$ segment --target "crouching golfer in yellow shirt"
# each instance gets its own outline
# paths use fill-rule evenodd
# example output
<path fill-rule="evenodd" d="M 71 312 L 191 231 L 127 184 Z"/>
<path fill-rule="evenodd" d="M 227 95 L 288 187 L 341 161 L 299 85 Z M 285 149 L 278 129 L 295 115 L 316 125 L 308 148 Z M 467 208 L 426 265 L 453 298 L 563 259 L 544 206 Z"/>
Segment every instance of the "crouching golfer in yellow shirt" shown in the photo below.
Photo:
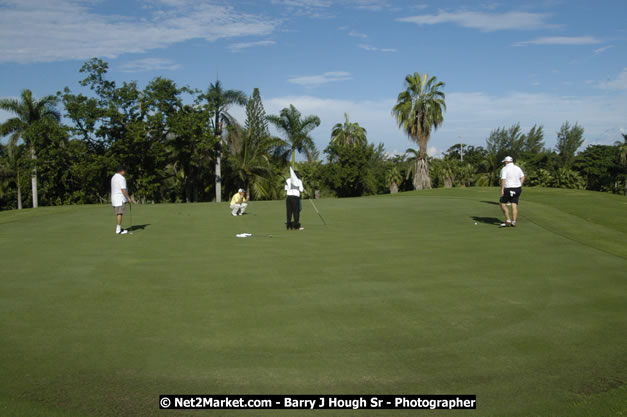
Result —
<path fill-rule="evenodd" d="M 237 193 L 233 196 L 231 200 L 230 207 L 232 211 L 232 216 L 243 215 L 247 207 L 248 198 L 244 195 L 245 191 L 243 189 L 239 189 Z"/>

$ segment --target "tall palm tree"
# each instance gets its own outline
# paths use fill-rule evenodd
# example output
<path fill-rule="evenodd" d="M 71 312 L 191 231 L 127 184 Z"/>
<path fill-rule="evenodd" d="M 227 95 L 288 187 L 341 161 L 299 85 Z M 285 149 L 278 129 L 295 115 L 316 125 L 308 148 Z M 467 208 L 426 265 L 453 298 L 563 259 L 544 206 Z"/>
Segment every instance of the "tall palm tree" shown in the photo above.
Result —
<path fill-rule="evenodd" d="M 209 115 L 209 122 L 213 133 L 217 141 L 215 152 L 215 174 L 216 202 L 221 202 L 222 189 L 221 184 L 222 180 L 221 175 L 221 156 L 223 141 L 223 135 L 226 131 L 226 127 L 233 126 L 236 122 L 234 117 L 227 111 L 234 105 L 238 105 L 242 106 L 246 104 L 246 96 L 242 91 L 236 90 L 225 90 L 219 80 L 214 83 L 211 83 L 206 93 L 200 96 L 200 100 L 206 100 L 206 109 Z"/>
<path fill-rule="evenodd" d="M 22 91 L 20 100 L 10 98 L 0 99 L 0 109 L 4 110 L 15 115 L 0 125 L 0 136 L 5 136 L 10 135 L 9 142 L 9 148 L 14 149 L 20 139 L 24 140 L 29 150 L 33 164 L 31 172 L 32 200 L 32 204 L 33 208 L 38 207 L 37 179 L 36 154 L 36 138 L 28 134 L 29 130 L 39 123 L 50 121 L 57 123 L 60 121 L 60 114 L 56 109 L 57 98 L 53 95 L 46 96 L 38 100 L 33 97 L 31 90 L 26 89 Z"/>
<path fill-rule="evenodd" d="M 432 131 L 443 124 L 443 113 L 446 109 L 445 94 L 441 90 L 445 84 L 437 81 L 435 76 L 429 78 L 426 73 L 422 75 L 417 73 L 407 75 L 405 79 L 406 90 L 400 93 L 397 99 L 397 103 L 392 110 L 400 127 L 406 132 L 410 139 L 418 144 L 420 153 L 416 161 L 416 167 L 414 173 L 414 189 L 426 189 L 431 188 L 431 182 L 429 174 L 429 167 L 427 157 L 427 147 Z"/>
<path fill-rule="evenodd" d="M 309 134 L 312 130 L 320 125 L 320 117 L 313 115 L 307 116 L 303 118 L 300 112 L 292 105 L 287 108 L 282 109 L 279 115 L 272 115 L 268 116 L 268 121 L 274 125 L 280 132 L 284 134 L 291 147 L 291 156 L 292 164 L 295 164 L 295 156 L 296 152 L 304 152 L 309 154 L 313 152 L 315 146 L 313 141 Z"/>
<path fill-rule="evenodd" d="M 269 135 L 260 137 L 256 137 L 251 131 L 238 128 L 231 128 L 232 132 L 229 136 L 229 165 L 238 181 L 242 184 L 247 193 L 252 193 L 253 197 L 258 198 L 270 198 L 273 192 L 269 187 L 270 182 L 265 180 L 273 175 L 273 167 L 271 160 L 274 150 L 278 147 L 286 145 L 284 141 Z"/>
<path fill-rule="evenodd" d="M 367 144 L 367 131 L 357 123 L 350 123 L 348 114 L 344 112 L 345 120 L 344 124 L 338 123 L 333 127 L 331 135 L 331 143 L 340 143 L 348 145 L 358 145 L 358 146 Z"/>

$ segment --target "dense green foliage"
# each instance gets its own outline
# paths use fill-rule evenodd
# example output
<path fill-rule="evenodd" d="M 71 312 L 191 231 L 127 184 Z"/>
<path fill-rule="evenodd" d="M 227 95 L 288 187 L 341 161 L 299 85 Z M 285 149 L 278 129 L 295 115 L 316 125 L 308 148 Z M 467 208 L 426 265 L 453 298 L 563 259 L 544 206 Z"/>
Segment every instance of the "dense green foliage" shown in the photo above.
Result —
<path fill-rule="evenodd" d="M 78 204 L 107 202 L 109 195 L 109 179 L 117 165 L 127 165 L 130 190 L 139 202 L 188 202 L 217 201 L 231 196 L 239 188 L 245 188 L 254 200 L 283 198 L 283 184 L 290 162 L 299 168 L 309 195 L 342 197 L 378 194 L 430 187 L 460 187 L 497 185 L 502 158 L 511 154 L 527 175 L 527 185 L 627 193 L 627 138 L 612 145 L 592 145 L 577 154 L 585 140 L 583 127 L 565 122 L 557 134 L 556 149 L 546 149 L 543 126 L 535 125 L 525 133 L 518 124 L 493 130 L 483 146 L 464 146 L 457 144 L 448 149 L 441 158 L 427 157 L 426 150 L 432 131 L 442 124 L 445 107 L 442 81 L 416 73 L 406 77 L 406 90 L 401 93 L 393 110 L 399 125 L 418 146 L 402 155 L 387 155 L 382 146 L 369 141 L 366 130 L 345 113 L 343 122 L 336 123 L 330 133 L 330 143 L 324 150 L 324 162 L 310 134 L 321 122 L 317 115 L 303 115 L 292 104 L 277 115 L 266 114 L 259 90 L 255 89 L 249 99 L 242 91 L 226 89 L 219 80 L 203 91 L 177 85 L 174 81 L 158 76 L 142 89 L 134 82 L 115 83 L 107 78 L 108 63 L 93 58 L 81 67 L 80 93 L 66 87 L 56 95 L 37 99 L 26 89 L 19 100 L 2 99 L 0 106 L 13 116 L 0 126 L 0 133 L 8 138 L 8 145 L 0 145 L 0 210 L 29 206 Z M 234 106 L 246 106 L 246 120 L 236 120 L 231 113 Z M 275 127 L 280 137 L 272 137 L 269 127 Z"/>

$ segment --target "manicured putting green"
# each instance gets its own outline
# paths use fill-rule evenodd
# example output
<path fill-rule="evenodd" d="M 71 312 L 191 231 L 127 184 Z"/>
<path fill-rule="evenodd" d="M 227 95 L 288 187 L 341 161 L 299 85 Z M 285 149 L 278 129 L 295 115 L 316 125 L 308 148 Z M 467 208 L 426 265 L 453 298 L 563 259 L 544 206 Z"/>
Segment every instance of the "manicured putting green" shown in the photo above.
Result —
<path fill-rule="evenodd" d="M 502 217 L 495 202 L 498 190 L 474 188 L 431 191 L 369 198 L 320 200 L 316 203 L 329 225 L 324 226 L 309 204 L 303 204 L 303 232 L 284 231 L 284 202 L 251 202 L 248 215 L 232 218 L 226 204 L 156 205 L 134 206 L 135 234 L 115 237 L 110 206 L 63 207 L 0 213 L 0 252 L 2 260 L 0 287 L 0 416 L 269 416 L 273 415 L 376 416 L 456 415 L 483 416 L 615 416 L 627 414 L 627 198 L 597 193 L 560 190 L 526 189 L 522 198 L 521 217 L 517 229 L 499 229 L 496 224 Z M 474 412 L 269 411 L 159 412 L 159 393 L 222 394 L 462 393 L 478 395 L 478 409 Z M 235 238 L 236 233 L 253 233 L 257 238 Z"/>

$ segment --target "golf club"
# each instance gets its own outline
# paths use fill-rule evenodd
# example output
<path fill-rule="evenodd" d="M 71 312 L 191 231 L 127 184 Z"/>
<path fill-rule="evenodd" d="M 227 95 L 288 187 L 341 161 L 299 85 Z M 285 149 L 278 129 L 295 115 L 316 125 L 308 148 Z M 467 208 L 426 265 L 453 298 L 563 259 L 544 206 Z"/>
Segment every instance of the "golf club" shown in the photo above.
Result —
<path fill-rule="evenodd" d="M 310 198 L 309 200 L 314 208 L 314 209 L 322 221 L 325 226 L 327 225 L 324 219 L 317 208 L 312 199 Z"/>
<path fill-rule="evenodd" d="M 129 202 L 129 206 L 130 220 L 129 234 L 133 234 L 133 221 L 132 208 L 133 204 Z"/>

